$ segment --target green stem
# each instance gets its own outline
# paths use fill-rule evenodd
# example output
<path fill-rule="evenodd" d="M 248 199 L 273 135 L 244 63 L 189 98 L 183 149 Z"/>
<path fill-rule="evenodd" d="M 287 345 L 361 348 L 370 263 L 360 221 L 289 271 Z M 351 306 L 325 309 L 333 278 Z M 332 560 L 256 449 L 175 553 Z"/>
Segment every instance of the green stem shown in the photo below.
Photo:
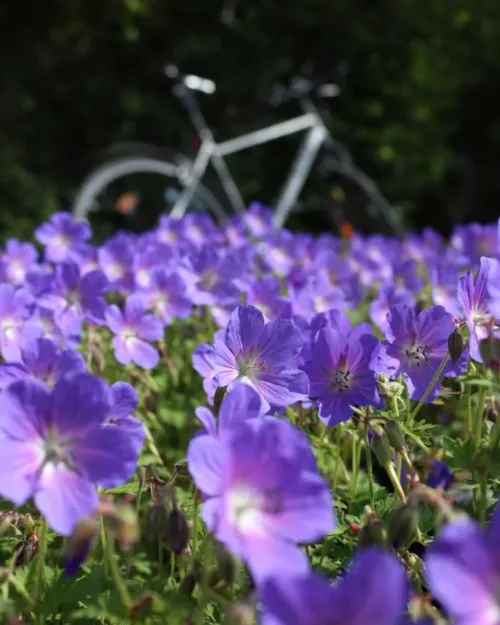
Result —
<path fill-rule="evenodd" d="M 484 386 L 479 388 L 478 402 L 476 412 L 475 422 L 474 445 L 475 451 L 479 448 L 481 440 L 482 432 L 483 419 L 484 409 L 484 402 L 485 390 Z"/>
<path fill-rule="evenodd" d="M 106 582 L 109 578 L 109 569 L 108 560 L 106 556 L 107 550 L 106 544 L 107 540 L 105 528 L 104 523 L 104 517 L 101 515 L 99 520 L 100 524 L 100 537 L 102 553 L 102 557 L 104 570 L 104 575 Z"/>
<path fill-rule="evenodd" d="M 396 457 L 396 470 L 397 476 L 399 481 L 401 481 L 402 469 L 402 457 L 401 453 L 397 452 Z"/>
<path fill-rule="evenodd" d="M 336 456 L 337 454 L 333 480 L 333 490 L 337 489 L 339 473 L 341 461 L 341 448 L 342 428 L 340 424 L 335 427 L 335 434 Z"/>
<path fill-rule="evenodd" d="M 28 592 L 24 585 L 13 575 L 9 575 L 8 579 L 8 583 L 10 583 L 25 600 L 32 609 L 35 605 L 33 599 Z M 6 587 L 8 586 L 6 583 Z"/>
<path fill-rule="evenodd" d="M 434 387 L 437 382 L 442 374 L 447 363 L 449 358 L 449 352 L 447 351 L 439 366 L 424 393 L 422 397 L 414 409 L 411 413 L 409 419 L 409 425 L 413 423 L 416 416 L 426 401 Z"/>
<path fill-rule="evenodd" d="M 479 517 L 480 523 L 484 525 L 486 522 L 486 515 L 488 500 L 488 479 L 487 472 L 482 472 L 479 478 L 480 492 Z"/>
<path fill-rule="evenodd" d="M 375 511 L 374 495 L 373 474 L 373 466 L 372 462 L 371 451 L 368 434 L 369 430 L 369 426 L 367 421 L 365 421 L 364 428 L 364 438 L 367 468 L 369 488 L 370 504 L 373 511 Z"/>
<path fill-rule="evenodd" d="M 116 553 L 114 547 L 114 539 L 110 532 L 106 532 L 106 557 L 108 561 L 111 578 L 120 596 L 122 603 L 128 612 L 131 602 L 130 596 L 124 581 L 119 570 Z"/>
<path fill-rule="evenodd" d="M 357 437 L 355 433 L 353 433 L 352 440 L 352 466 L 351 487 L 350 502 L 352 503 L 355 499 L 359 469 L 359 453 Z"/>
<path fill-rule="evenodd" d="M 392 484 L 396 492 L 404 504 L 406 502 L 406 496 L 399 480 L 392 462 L 390 462 L 384 467 Z"/>
<path fill-rule="evenodd" d="M 194 499 L 193 522 L 192 534 L 193 538 L 192 549 L 192 565 L 194 565 L 196 558 L 198 547 L 198 531 L 199 509 L 199 501 L 198 497 L 195 492 Z"/>
<path fill-rule="evenodd" d="M 36 570 L 34 594 L 34 598 L 36 614 L 36 623 L 39 624 L 43 623 L 43 618 L 40 612 L 41 604 L 41 597 L 43 588 L 45 581 L 45 559 L 47 548 L 47 540 L 48 528 L 47 523 L 44 517 L 42 517 L 42 522 L 40 527 L 37 559 L 36 566 Z"/>
<path fill-rule="evenodd" d="M 467 396 L 467 433 L 469 437 L 472 437 L 473 429 L 472 407 L 472 403 L 471 386 L 468 387 Z"/>
<path fill-rule="evenodd" d="M 491 451 L 495 451 L 497 446 L 500 441 L 500 416 L 496 418 L 496 419 L 493 427 L 491 433 L 490 443 Z"/>

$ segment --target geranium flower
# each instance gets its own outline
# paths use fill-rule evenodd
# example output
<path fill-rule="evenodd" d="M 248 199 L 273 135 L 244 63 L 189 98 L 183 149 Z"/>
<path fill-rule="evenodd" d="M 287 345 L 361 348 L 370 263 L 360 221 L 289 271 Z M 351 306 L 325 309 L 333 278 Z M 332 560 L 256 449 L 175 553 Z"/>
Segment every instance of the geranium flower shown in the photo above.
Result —
<path fill-rule="evenodd" d="M 110 389 L 104 382 L 88 374 L 81 374 L 59 380 L 53 390 L 34 380 L 25 380 L 12 383 L 0 395 L 0 494 L 19 506 L 32 498 L 53 529 L 68 536 L 80 520 L 94 513 L 99 503 L 96 485 L 108 487 L 126 482 L 136 469 L 137 449 L 128 433 L 117 428 L 101 427 L 111 407 Z"/>

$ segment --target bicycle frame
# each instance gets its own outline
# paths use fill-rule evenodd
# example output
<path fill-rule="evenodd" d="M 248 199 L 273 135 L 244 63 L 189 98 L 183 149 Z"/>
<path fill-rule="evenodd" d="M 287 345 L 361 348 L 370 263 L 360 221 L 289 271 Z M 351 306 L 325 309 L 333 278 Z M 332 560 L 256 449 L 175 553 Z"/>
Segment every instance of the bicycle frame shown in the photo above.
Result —
<path fill-rule="evenodd" d="M 183 216 L 208 166 L 212 164 L 219 178 L 225 193 L 235 212 L 242 214 L 246 211 L 246 206 L 234 180 L 225 162 L 224 157 L 237 152 L 306 130 L 308 131 L 297 153 L 276 205 L 273 218 L 273 224 L 276 229 L 282 227 L 298 198 L 320 148 L 329 134 L 319 114 L 311 112 L 217 144 L 212 133 L 195 104 L 191 100 L 188 104 L 188 111 L 202 141 L 199 151 L 190 170 L 186 175 L 184 181 L 185 187 L 172 209 L 171 216 L 178 218 Z"/>

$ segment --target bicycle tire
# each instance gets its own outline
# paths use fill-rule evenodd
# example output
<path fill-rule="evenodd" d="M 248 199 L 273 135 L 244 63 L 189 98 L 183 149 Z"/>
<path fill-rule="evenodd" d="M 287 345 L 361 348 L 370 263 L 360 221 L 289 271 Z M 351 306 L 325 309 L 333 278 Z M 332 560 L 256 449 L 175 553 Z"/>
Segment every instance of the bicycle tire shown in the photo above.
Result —
<path fill-rule="evenodd" d="M 72 213 L 75 219 L 89 219 L 89 214 L 94 203 L 99 195 L 111 184 L 131 174 L 148 173 L 157 174 L 175 182 L 184 187 L 191 164 L 191 160 L 186 156 L 147 144 L 120 144 L 109 148 L 101 154 L 101 162 L 90 171 L 84 179 L 77 192 L 72 205 Z M 221 203 L 218 199 L 205 185 L 199 184 L 194 196 L 202 199 L 218 222 L 224 222 L 228 216 Z"/>

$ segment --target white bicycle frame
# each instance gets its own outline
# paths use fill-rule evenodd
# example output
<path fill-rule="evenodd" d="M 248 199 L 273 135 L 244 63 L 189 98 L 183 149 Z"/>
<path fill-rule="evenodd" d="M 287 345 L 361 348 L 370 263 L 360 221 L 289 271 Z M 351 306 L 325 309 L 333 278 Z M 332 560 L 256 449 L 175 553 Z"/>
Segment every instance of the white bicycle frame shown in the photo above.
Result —
<path fill-rule="evenodd" d="M 276 205 L 273 216 L 273 224 L 276 229 L 282 227 L 298 198 L 320 148 L 329 134 L 320 116 L 313 111 L 283 122 L 216 144 L 212 133 L 201 118 L 193 120 L 198 128 L 202 142 L 198 153 L 190 170 L 185 173 L 184 183 L 185 187 L 173 207 L 171 213 L 172 217 L 179 218 L 184 215 L 208 166 L 212 164 L 220 180 L 224 190 L 235 212 L 242 214 L 246 211 L 246 206 L 234 180 L 224 160 L 225 156 L 293 134 L 308 130 L 295 158 Z"/>

